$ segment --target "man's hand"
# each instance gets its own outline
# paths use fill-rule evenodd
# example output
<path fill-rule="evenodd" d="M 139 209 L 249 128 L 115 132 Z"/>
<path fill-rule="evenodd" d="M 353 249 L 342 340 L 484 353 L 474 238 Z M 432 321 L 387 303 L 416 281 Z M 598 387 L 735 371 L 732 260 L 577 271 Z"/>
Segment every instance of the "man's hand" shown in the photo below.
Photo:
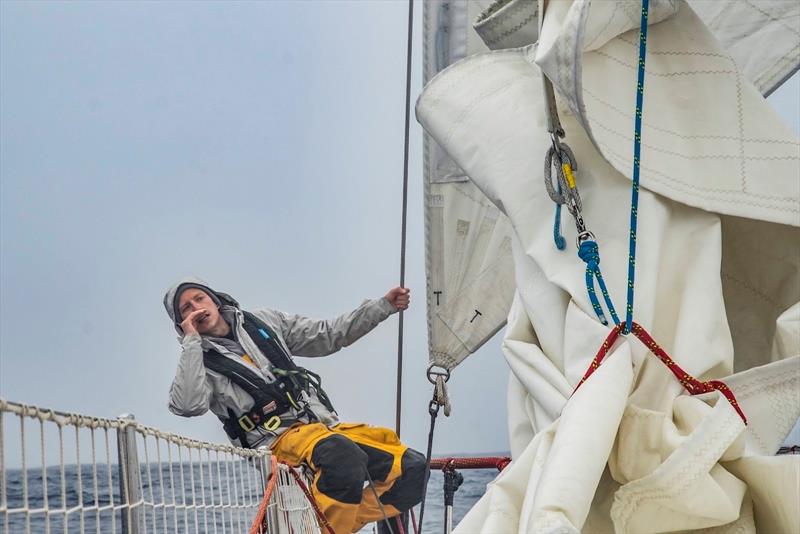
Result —
<path fill-rule="evenodd" d="M 410 301 L 410 289 L 399 287 L 395 287 L 388 292 L 385 296 L 394 307 L 399 311 L 405 310 L 409 307 Z"/>
<path fill-rule="evenodd" d="M 198 335 L 197 327 L 197 323 L 201 320 L 208 314 L 207 310 L 203 309 L 199 309 L 190 313 L 180 325 L 185 335 Z"/>

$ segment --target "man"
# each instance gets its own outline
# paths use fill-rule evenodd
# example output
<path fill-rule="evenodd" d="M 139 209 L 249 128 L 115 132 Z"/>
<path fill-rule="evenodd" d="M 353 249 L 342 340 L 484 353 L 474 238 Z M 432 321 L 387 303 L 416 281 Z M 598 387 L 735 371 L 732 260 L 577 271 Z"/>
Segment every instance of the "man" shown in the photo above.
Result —
<path fill-rule="evenodd" d="M 406 511 L 421 500 L 425 465 L 424 455 L 403 445 L 392 430 L 364 425 L 341 423 L 317 376 L 295 364 L 293 356 L 317 357 L 331 354 L 359 339 L 392 314 L 409 307 L 410 295 L 409 289 L 394 287 L 382 298 L 363 302 L 358 308 L 333 320 L 318 320 L 268 309 L 245 312 L 231 296 L 214 290 L 199 280 L 187 278 L 171 288 L 164 297 L 164 305 L 179 334 L 182 350 L 175 378 L 170 389 L 169 410 L 184 417 L 200 416 L 210 410 L 220 419 L 232 443 L 238 446 L 252 448 L 270 447 L 278 459 L 293 466 L 306 465 L 314 472 L 312 491 L 336 534 L 356 532 L 365 524 Z"/>

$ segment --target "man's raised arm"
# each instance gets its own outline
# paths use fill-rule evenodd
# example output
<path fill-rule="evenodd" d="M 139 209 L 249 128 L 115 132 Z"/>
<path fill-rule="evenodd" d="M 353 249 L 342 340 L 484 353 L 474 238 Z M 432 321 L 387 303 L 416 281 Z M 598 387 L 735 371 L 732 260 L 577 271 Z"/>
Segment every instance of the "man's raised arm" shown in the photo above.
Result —
<path fill-rule="evenodd" d="M 398 311 L 407 309 L 410 301 L 410 289 L 397 287 L 390 290 L 385 296 L 378 299 L 367 300 L 354 310 L 331 320 L 323 320 L 275 311 L 281 329 L 281 333 L 289 349 L 294 355 L 310 357 L 329 355 L 351 344 L 369 332 L 392 314 Z"/>

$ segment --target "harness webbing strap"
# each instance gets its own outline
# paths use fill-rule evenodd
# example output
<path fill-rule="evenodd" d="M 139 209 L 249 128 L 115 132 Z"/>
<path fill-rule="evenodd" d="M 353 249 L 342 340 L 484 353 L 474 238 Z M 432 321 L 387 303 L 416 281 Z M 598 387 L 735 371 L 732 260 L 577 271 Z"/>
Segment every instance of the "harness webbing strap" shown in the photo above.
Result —
<path fill-rule="evenodd" d="M 274 332 L 262 321 L 252 313 L 243 310 L 244 320 L 243 328 L 273 366 L 273 374 L 280 378 L 287 380 L 291 386 L 292 394 L 296 396 L 301 391 L 308 391 L 312 385 L 316 391 L 318 398 L 327 409 L 332 412 L 335 410 L 328 396 L 322 388 L 319 375 L 297 365 L 280 344 Z M 307 416 L 318 419 L 306 406 Z M 293 398 L 293 403 L 302 399 Z"/>
<path fill-rule="evenodd" d="M 235 362 L 213 350 L 203 352 L 204 367 L 227 377 L 254 399 L 254 403 L 251 410 L 243 414 L 237 414 L 229 408 L 227 419 L 222 421 L 226 433 L 232 438 L 239 439 L 241 446 L 248 449 L 250 445 L 246 437 L 249 429 L 259 425 L 271 415 L 279 415 L 285 413 L 289 407 L 286 397 L 286 392 L 276 383 L 269 383 L 262 377 L 245 366 Z M 282 418 L 280 422 L 274 429 L 291 425 L 295 421 Z M 243 418 L 247 418 L 248 427 L 244 428 L 241 423 Z"/>
<path fill-rule="evenodd" d="M 277 409 L 283 406 L 288 406 L 285 393 L 278 385 L 268 382 L 255 372 L 242 365 L 236 363 L 214 351 L 205 351 L 203 357 L 205 367 L 228 378 L 250 395 L 256 404 L 255 408 L 262 408 L 264 404 L 275 401 Z"/>
<path fill-rule="evenodd" d="M 712 380 L 703 382 L 690 375 L 685 371 L 660 347 L 643 327 L 634 322 L 631 331 L 647 348 L 665 364 L 688 392 L 693 395 L 718 391 L 724 396 L 746 424 L 747 420 L 734 394 L 726 384 L 718 380 Z M 597 370 L 615 342 L 622 335 L 625 328 L 625 323 L 620 323 L 611 332 L 605 340 L 586 372 L 573 391 L 573 395 L 584 382 Z"/>
<path fill-rule="evenodd" d="M 228 378 L 253 398 L 254 405 L 247 413 L 237 414 L 228 409 L 228 419 L 221 418 L 226 433 L 232 438 L 239 439 L 241 445 L 246 448 L 250 447 L 247 437 L 248 432 L 255 430 L 273 432 L 281 428 L 290 426 L 304 416 L 310 421 L 315 421 L 320 419 L 310 408 L 307 401 L 308 392 L 313 388 L 319 400 L 331 412 L 335 411 L 329 398 L 322 388 L 320 376 L 297 365 L 279 343 L 274 333 L 265 323 L 249 312 L 243 311 L 244 318 L 243 325 L 244 330 L 271 364 L 273 374 L 277 377 L 277 381 L 271 383 L 255 371 L 224 356 L 214 349 L 204 350 L 203 359 L 205 367 Z M 292 413 L 290 408 L 294 408 L 298 416 L 286 416 Z"/>

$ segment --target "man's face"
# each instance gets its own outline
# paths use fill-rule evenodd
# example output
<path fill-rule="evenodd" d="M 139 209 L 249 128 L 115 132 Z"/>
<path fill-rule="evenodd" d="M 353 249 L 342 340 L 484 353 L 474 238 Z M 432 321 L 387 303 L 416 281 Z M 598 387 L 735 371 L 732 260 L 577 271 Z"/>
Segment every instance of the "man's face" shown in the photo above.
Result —
<path fill-rule="evenodd" d="M 210 297 L 206 292 L 196 288 L 188 288 L 182 292 L 179 298 L 178 307 L 181 317 L 181 321 L 185 320 L 191 313 L 199 310 L 203 310 L 194 323 L 199 334 L 207 334 L 214 330 L 217 325 L 224 321 L 215 302 Z"/>

